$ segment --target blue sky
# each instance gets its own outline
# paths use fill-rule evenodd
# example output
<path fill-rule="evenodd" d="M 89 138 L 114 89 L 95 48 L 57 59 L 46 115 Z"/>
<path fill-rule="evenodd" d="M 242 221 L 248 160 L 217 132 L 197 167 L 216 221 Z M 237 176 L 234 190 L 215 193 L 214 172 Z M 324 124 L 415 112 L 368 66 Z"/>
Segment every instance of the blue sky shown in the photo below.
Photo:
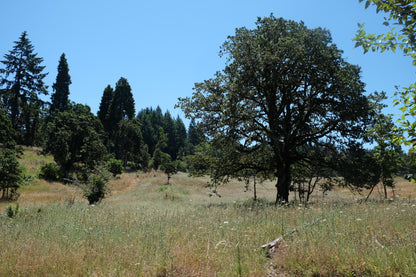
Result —
<path fill-rule="evenodd" d="M 174 116 L 178 115 L 183 118 L 181 111 L 173 109 L 178 97 L 191 96 L 194 83 L 213 77 L 214 73 L 224 67 L 225 59 L 218 56 L 219 46 L 239 27 L 253 27 L 257 17 L 265 17 L 272 13 L 277 17 L 302 21 L 310 28 L 322 27 L 330 30 L 335 44 L 344 51 L 344 57 L 348 62 L 362 66 L 362 80 L 367 84 L 366 91 L 384 90 L 393 98 L 394 85 L 405 86 L 415 81 L 415 69 L 411 64 L 411 60 L 400 53 L 375 54 L 371 53 L 364 55 L 362 49 L 354 49 L 354 43 L 351 39 L 357 30 L 357 23 L 366 22 L 368 31 L 385 32 L 382 15 L 377 15 L 374 8 L 366 10 L 357 0 L 255 0 L 167 1 L 163 0 L 155 1 L 125 0 L 109 1 L 81 0 L 66 1 L 38 0 L 8 0 L 2 2 L 2 10 L 0 36 L 0 55 L 1 59 L 12 47 L 23 31 L 26 31 L 39 56 L 44 58 L 44 64 L 49 75 L 46 80 L 51 94 L 51 87 L 56 78 L 58 62 L 61 54 L 66 53 L 72 81 L 70 99 L 75 102 L 89 105 L 94 113 L 97 112 L 104 88 L 109 84 L 113 87 L 120 77 L 125 77 L 130 83 L 135 100 L 137 112 L 143 108 L 160 106 L 163 111 L 169 110 Z M 386 112 L 400 115 L 396 108 L 391 107 Z"/>

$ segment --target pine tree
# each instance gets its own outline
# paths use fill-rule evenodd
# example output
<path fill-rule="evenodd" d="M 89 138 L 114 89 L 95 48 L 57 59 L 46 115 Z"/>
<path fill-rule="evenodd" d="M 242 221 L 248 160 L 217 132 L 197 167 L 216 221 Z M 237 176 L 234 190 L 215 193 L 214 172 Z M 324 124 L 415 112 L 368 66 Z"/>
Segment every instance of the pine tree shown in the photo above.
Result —
<path fill-rule="evenodd" d="M 13 130 L 11 122 L 5 110 L 0 108 L 0 145 L 4 145 L 8 148 L 13 147 L 15 144 L 15 138 L 16 134 L 14 128 Z"/>
<path fill-rule="evenodd" d="M 195 146 L 202 142 L 201 136 L 198 131 L 197 129 L 197 125 L 194 119 L 192 118 L 189 125 L 188 130 L 188 140 L 191 145 Z"/>
<path fill-rule="evenodd" d="M 152 167 L 157 170 L 159 169 L 161 165 L 171 162 L 171 156 L 167 153 L 163 152 L 163 149 L 167 147 L 168 143 L 168 137 L 166 133 L 164 131 L 162 127 L 160 127 L 159 130 L 159 136 L 158 141 L 155 147 L 155 150 L 153 154 L 153 160 Z"/>
<path fill-rule="evenodd" d="M 68 65 L 64 52 L 60 58 L 58 69 L 58 73 L 56 78 L 56 82 L 53 84 L 53 88 L 54 92 L 51 96 L 51 105 L 50 109 L 51 113 L 58 111 L 64 111 L 68 109 L 68 105 L 69 101 L 68 97 L 70 93 L 69 88 L 70 83 L 71 85 L 71 79 L 69 73 Z"/>
<path fill-rule="evenodd" d="M 140 126 L 140 122 L 137 118 L 130 120 L 124 119 L 119 122 L 117 130 L 114 135 L 114 150 L 116 158 L 122 161 L 125 167 L 129 161 L 135 168 L 147 168 L 148 164 L 149 156 L 147 152 L 147 147 L 144 145 Z"/>
<path fill-rule="evenodd" d="M 114 91 L 110 85 L 108 85 L 104 90 L 97 115 L 103 125 L 105 131 L 108 132 L 110 128 L 109 119 L 109 111 L 114 95 Z"/>
<path fill-rule="evenodd" d="M 109 113 L 109 121 L 112 126 L 116 126 L 122 119 L 132 119 L 135 114 L 135 106 L 133 96 L 131 92 L 131 88 L 126 78 L 121 77 L 117 83 L 115 88 L 114 95 L 110 106 Z"/>
<path fill-rule="evenodd" d="M 166 111 L 163 118 L 163 123 L 162 127 L 166 134 L 168 139 L 166 147 L 162 150 L 167 153 L 174 159 L 176 158 L 176 153 L 174 130 L 174 120 L 173 120 L 169 111 Z"/>
<path fill-rule="evenodd" d="M 155 127 L 152 123 L 152 115 L 153 111 L 152 108 L 147 108 L 140 111 L 137 117 L 139 120 L 141 124 L 141 130 L 144 142 L 148 147 L 149 154 L 153 154 L 157 141 L 158 135 L 157 131 L 159 126 Z"/>
<path fill-rule="evenodd" d="M 35 135 L 39 121 L 39 115 L 44 102 L 38 98 L 38 94 L 43 94 L 47 95 L 47 90 L 43 80 L 48 73 L 42 73 L 45 67 L 40 65 L 44 59 L 39 57 L 34 52 L 34 48 L 27 36 L 27 32 L 23 32 L 18 41 L 14 41 L 15 45 L 9 53 L 4 56 L 5 60 L 1 61 L 6 68 L 0 69 L 0 86 L 4 88 L 0 90 L 0 96 L 4 106 L 7 110 L 13 127 L 18 133 L 18 143 L 29 145 L 33 145 L 35 139 Z"/>
<path fill-rule="evenodd" d="M 174 130 L 176 153 L 175 160 L 179 158 L 183 152 L 184 148 L 186 144 L 187 134 L 186 128 L 182 120 L 178 115 L 175 121 Z"/>

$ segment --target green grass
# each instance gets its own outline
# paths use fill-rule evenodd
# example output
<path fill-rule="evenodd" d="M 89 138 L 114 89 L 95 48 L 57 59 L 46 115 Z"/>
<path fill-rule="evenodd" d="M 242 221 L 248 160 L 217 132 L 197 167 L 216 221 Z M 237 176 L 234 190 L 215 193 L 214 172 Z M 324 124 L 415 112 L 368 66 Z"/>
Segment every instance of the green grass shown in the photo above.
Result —
<path fill-rule="evenodd" d="M 309 207 L 293 205 L 286 207 L 276 207 L 272 204 L 275 192 L 273 183 L 260 184 L 258 194 L 260 201 L 252 201 L 252 191 L 244 192 L 243 183 L 234 182 L 220 188 L 221 198 L 208 196 L 209 191 L 206 187 L 207 178 L 192 179 L 184 174 L 173 175 L 171 186 L 165 186 L 166 176 L 158 171 L 144 174 L 126 173 L 111 182 L 112 194 L 97 206 L 89 206 L 77 188 L 38 180 L 22 188 L 20 200 L 20 211 L 14 219 L 6 216 L 6 206 L 11 203 L 0 203 L 0 276 L 266 276 L 271 273 L 275 276 L 416 276 L 416 203 L 413 195 L 407 196 L 414 188 L 412 184 L 401 183 L 396 192 L 402 198 L 391 201 L 374 200 L 367 203 L 357 203 L 350 194 L 340 190 L 332 192 L 323 204 L 319 192 Z M 260 245 L 286 234 L 283 241 L 277 250 L 268 257 Z M 36 165 L 31 169 L 36 173 Z"/>

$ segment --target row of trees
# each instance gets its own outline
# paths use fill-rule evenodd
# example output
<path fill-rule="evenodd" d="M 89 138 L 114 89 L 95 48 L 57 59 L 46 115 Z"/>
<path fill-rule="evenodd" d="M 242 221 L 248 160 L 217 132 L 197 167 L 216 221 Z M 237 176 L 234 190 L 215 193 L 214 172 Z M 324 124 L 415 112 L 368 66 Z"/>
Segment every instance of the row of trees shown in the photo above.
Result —
<path fill-rule="evenodd" d="M 164 115 L 159 107 L 155 110 L 150 108 L 142 110 L 136 116 L 134 99 L 127 79 L 120 78 L 113 89 L 109 84 L 104 90 L 97 116 L 93 114 L 88 106 L 71 102 L 69 98 L 71 81 L 68 64 L 65 54 L 60 57 L 56 79 L 52 87 L 51 102 L 42 101 L 40 96 L 48 93 L 43 80 L 47 74 L 43 72 L 45 67 L 41 65 L 43 60 L 36 53 L 25 31 L 2 62 L 4 68 L 0 70 L 1 77 L 0 106 L 0 125 L 1 167 L 0 187 L 3 198 L 10 198 L 22 180 L 14 176 L 22 176 L 17 160 L 16 145 L 39 146 L 43 147 L 45 153 L 51 153 L 58 166 L 58 172 L 51 174 L 43 172 L 44 176 L 53 176 L 58 179 L 85 181 L 91 179 L 91 173 L 108 161 L 120 160 L 124 167 L 129 166 L 136 169 L 163 168 L 169 173 L 176 172 L 179 164 L 176 160 L 181 159 L 192 151 L 193 145 L 188 141 L 186 127 L 180 118 L 173 119 L 168 111 Z M 47 170 L 57 169 L 48 164 Z M 196 127 L 194 121 L 191 129 Z M 16 168 L 13 173 L 10 167 Z"/>

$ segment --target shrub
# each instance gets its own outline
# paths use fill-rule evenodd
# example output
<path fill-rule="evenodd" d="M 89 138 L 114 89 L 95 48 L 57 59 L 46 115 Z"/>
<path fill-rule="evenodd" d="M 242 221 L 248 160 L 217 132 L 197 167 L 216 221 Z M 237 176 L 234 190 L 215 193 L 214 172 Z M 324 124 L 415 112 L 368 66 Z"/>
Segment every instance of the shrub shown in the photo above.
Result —
<path fill-rule="evenodd" d="M 100 202 L 109 192 L 107 185 L 109 181 L 109 172 L 103 168 L 97 168 L 94 173 L 90 174 L 84 187 L 84 195 L 87 199 L 88 200 L 90 205 Z"/>
<path fill-rule="evenodd" d="M 49 163 L 41 167 L 39 175 L 39 179 L 40 178 L 51 181 L 55 181 L 60 179 L 61 175 L 60 173 L 61 171 L 60 166 L 55 163 Z"/>
<path fill-rule="evenodd" d="M 16 200 L 19 196 L 17 189 L 24 183 L 25 179 L 23 175 L 23 171 L 19 163 L 17 158 L 15 149 L 4 148 L 0 148 L 0 186 L 1 198 L 11 200 Z"/>
<path fill-rule="evenodd" d="M 122 162 L 123 161 L 113 158 L 111 158 L 107 163 L 106 169 L 111 173 L 113 174 L 113 177 L 117 177 L 115 176 L 121 174 L 124 169 Z"/>
<path fill-rule="evenodd" d="M 17 203 L 14 209 L 12 205 L 9 205 L 6 209 L 6 213 L 9 218 L 15 218 L 19 212 L 20 211 L 19 207 L 19 203 L 18 205 Z"/>

